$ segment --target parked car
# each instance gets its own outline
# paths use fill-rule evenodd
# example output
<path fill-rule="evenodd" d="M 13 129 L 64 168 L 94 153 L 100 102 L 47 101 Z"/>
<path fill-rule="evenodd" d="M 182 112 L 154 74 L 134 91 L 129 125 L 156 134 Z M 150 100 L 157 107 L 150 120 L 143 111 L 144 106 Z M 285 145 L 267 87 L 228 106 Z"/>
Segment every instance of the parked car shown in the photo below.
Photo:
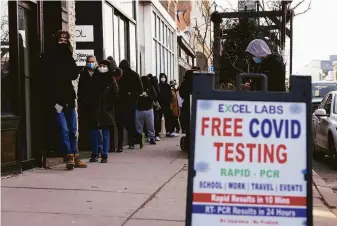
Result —
<path fill-rule="evenodd" d="M 337 85 L 335 82 L 329 81 L 313 81 L 312 84 L 312 112 L 314 112 L 317 108 L 321 102 L 324 96 L 328 93 L 332 91 L 337 91 Z"/>
<path fill-rule="evenodd" d="M 323 153 L 329 156 L 333 167 L 337 170 L 337 148 L 336 150 L 337 144 L 337 91 L 333 91 L 325 95 L 318 107 L 314 112 L 312 116 L 312 131 L 313 151 L 314 157 L 321 153 Z"/>

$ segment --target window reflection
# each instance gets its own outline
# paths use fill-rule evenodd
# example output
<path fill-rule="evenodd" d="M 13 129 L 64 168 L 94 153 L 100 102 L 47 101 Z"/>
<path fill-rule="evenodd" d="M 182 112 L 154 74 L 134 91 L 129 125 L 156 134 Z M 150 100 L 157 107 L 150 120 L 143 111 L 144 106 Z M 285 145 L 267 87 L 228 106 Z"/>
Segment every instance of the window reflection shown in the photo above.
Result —
<path fill-rule="evenodd" d="M 120 40 L 119 44 L 120 46 L 120 60 L 126 59 L 126 55 L 125 54 L 126 50 L 125 46 L 126 48 L 125 41 L 125 21 L 121 19 L 120 20 L 120 24 L 119 22 L 120 30 L 119 28 Z"/>
<path fill-rule="evenodd" d="M 136 26 L 134 24 L 130 23 L 129 22 L 130 34 L 130 63 L 131 69 L 136 71 L 137 69 L 137 61 L 136 57 L 137 52 L 136 45 Z"/>
<path fill-rule="evenodd" d="M 120 48 L 119 43 L 119 17 L 116 15 L 114 15 L 114 40 L 113 38 L 114 42 L 114 51 L 115 49 L 114 58 L 117 63 L 121 62 L 120 61 L 119 54 L 119 46 Z"/>
<path fill-rule="evenodd" d="M 112 43 L 114 33 L 113 32 L 113 28 L 112 15 L 113 17 L 112 7 L 111 7 L 107 4 L 105 4 L 105 8 L 104 19 L 104 32 L 105 50 L 105 55 L 106 57 L 111 56 L 113 56 L 114 51 L 113 41 Z"/>

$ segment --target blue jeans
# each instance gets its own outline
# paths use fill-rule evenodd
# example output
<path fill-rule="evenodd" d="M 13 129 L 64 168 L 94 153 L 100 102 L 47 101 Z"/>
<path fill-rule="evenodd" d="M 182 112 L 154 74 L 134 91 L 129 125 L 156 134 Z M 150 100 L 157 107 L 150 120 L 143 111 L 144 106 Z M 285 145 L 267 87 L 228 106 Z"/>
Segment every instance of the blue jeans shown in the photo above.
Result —
<path fill-rule="evenodd" d="M 155 138 L 154 121 L 154 114 L 153 109 L 145 111 L 140 111 L 136 110 L 136 130 L 138 134 L 142 134 L 144 125 L 146 125 L 147 133 L 148 131 L 148 136 L 150 139 L 154 139 Z"/>
<path fill-rule="evenodd" d="M 76 135 L 77 131 L 77 122 L 75 109 L 71 109 L 65 109 L 59 113 L 56 112 L 56 115 L 57 123 L 60 129 L 61 143 L 63 151 L 64 149 L 65 154 L 76 154 L 77 152 L 77 139 Z"/>
<path fill-rule="evenodd" d="M 99 130 L 98 143 L 98 147 L 101 152 L 103 149 L 103 135 L 102 130 Z"/>
<path fill-rule="evenodd" d="M 106 129 L 94 129 L 90 131 L 91 145 L 92 153 L 98 155 L 99 140 L 100 132 L 101 130 L 103 140 L 102 145 L 103 143 L 102 153 L 102 157 L 107 157 L 108 155 L 110 143 L 110 132 L 109 128 L 104 128 Z"/>

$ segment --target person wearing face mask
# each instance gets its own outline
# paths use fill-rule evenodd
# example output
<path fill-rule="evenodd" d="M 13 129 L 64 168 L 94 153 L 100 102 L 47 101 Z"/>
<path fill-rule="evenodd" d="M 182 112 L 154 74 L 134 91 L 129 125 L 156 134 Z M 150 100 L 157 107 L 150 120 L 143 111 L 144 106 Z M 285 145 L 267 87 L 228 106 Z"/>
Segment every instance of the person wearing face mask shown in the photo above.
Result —
<path fill-rule="evenodd" d="M 176 133 L 180 133 L 180 125 L 179 121 L 180 111 L 178 97 L 177 83 L 176 80 L 174 80 L 170 82 L 171 89 L 172 95 L 171 107 L 172 111 L 172 123 L 173 131 Z"/>
<path fill-rule="evenodd" d="M 56 121 L 59 128 L 61 146 L 66 155 L 65 159 L 67 169 L 80 168 L 88 167 L 80 160 L 77 148 L 77 120 L 75 108 L 75 104 L 76 94 L 72 82 L 78 78 L 78 71 L 76 63 L 73 57 L 73 53 L 70 41 L 70 34 L 66 31 L 59 31 L 54 35 L 55 39 L 55 45 L 50 49 L 46 51 L 46 54 L 43 58 L 43 66 L 46 82 L 46 96 L 47 105 L 54 110 L 53 111 L 56 116 Z"/>
<path fill-rule="evenodd" d="M 78 107 L 79 128 L 80 132 L 79 143 L 81 144 L 89 140 L 89 134 L 88 115 L 87 113 L 89 109 L 90 105 L 90 94 L 93 87 L 93 82 L 92 84 L 93 76 L 94 72 L 97 67 L 97 63 L 95 55 L 88 55 L 86 61 L 86 65 L 81 72 L 79 80 L 77 97 Z M 100 130 L 99 139 L 99 153 L 102 153 L 103 147 L 103 140 L 102 133 Z"/>
<path fill-rule="evenodd" d="M 101 129 L 103 136 L 103 147 L 101 163 L 106 163 L 108 159 L 108 154 L 110 147 L 110 129 L 116 125 L 115 120 L 115 106 L 117 101 L 119 89 L 116 81 L 113 76 L 113 72 L 111 68 L 111 63 L 107 60 L 103 60 L 99 62 L 99 66 L 93 75 L 93 88 L 90 94 L 90 106 L 89 110 L 90 136 L 92 153 L 91 155 L 90 162 L 98 162 L 98 156 L 99 134 Z"/>
<path fill-rule="evenodd" d="M 159 97 L 159 101 L 161 108 L 160 120 L 164 115 L 165 123 L 166 137 L 175 137 L 175 134 L 173 133 L 172 118 L 172 111 L 171 107 L 172 97 L 172 93 L 170 85 L 168 83 L 166 74 L 162 73 L 160 73 L 159 77 L 160 81 L 159 85 L 160 93 Z"/>
<path fill-rule="evenodd" d="M 268 79 L 268 91 L 286 91 L 285 78 L 285 65 L 282 56 L 277 53 L 272 53 L 269 47 L 265 41 L 261 39 L 256 39 L 251 41 L 247 47 L 246 51 L 252 58 L 254 62 L 258 67 L 258 72 L 266 75 Z M 261 90 L 261 82 L 257 79 L 255 82 L 255 90 Z"/>

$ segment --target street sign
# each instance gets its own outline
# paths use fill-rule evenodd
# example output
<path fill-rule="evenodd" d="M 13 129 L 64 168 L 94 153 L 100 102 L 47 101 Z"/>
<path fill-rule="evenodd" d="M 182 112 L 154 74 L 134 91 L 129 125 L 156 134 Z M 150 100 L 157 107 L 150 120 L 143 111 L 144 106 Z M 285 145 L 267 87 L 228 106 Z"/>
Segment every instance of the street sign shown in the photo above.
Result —
<path fill-rule="evenodd" d="M 204 74 L 195 74 L 192 99 L 192 125 L 190 150 L 186 226 L 220 225 L 233 226 L 269 225 L 288 226 L 312 226 L 312 196 L 311 149 L 311 78 L 306 76 L 291 76 L 291 83 L 296 89 L 289 92 L 273 92 L 219 91 L 213 90 L 213 78 Z M 264 85 L 265 91 L 267 87 L 266 79 Z M 237 83 L 241 84 L 241 77 Z"/>

